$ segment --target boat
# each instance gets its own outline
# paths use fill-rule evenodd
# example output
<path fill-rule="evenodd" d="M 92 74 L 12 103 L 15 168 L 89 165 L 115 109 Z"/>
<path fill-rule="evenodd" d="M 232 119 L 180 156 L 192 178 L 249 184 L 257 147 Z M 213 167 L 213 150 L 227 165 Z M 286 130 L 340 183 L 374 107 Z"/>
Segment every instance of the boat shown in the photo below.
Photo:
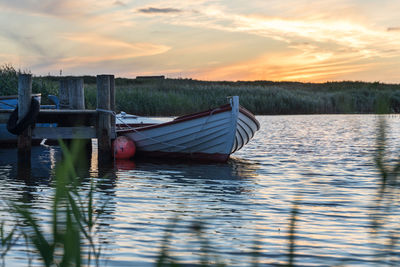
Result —
<path fill-rule="evenodd" d="M 234 96 L 229 98 L 229 103 L 210 110 L 204 111 L 175 118 L 168 121 L 163 121 L 131 115 L 121 114 L 116 115 L 116 130 L 117 136 L 125 136 L 134 141 L 137 154 L 151 157 L 182 158 L 205 161 L 226 162 L 231 154 L 239 150 L 251 140 L 260 128 L 260 124 L 252 113 L 243 107 L 239 105 L 239 96 Z"/>

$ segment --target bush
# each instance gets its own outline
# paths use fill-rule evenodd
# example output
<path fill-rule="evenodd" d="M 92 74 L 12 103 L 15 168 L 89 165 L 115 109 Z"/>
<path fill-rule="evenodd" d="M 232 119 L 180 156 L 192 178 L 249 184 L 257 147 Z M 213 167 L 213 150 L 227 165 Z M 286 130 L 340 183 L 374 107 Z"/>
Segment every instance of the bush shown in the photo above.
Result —
<path fill-rule="evenodd" d="M 7 64 L 6 64 L 0 67 L 0 95 L 14 95 L 18 93 L 17 91 L 18 85 L 18 72 L 11 65 Z"/>

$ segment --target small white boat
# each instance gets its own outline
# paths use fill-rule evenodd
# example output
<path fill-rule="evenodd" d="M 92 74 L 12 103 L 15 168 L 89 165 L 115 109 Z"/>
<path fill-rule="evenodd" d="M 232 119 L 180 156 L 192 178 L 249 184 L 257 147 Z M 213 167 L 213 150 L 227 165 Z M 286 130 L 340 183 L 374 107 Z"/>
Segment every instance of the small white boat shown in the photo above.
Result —
<path fill-rule="evenodd" d="M 136 148 L 136 153 L 153 157 L 184 158 L 199 160 L 225 162 L 231 154 L 240 149 L 252 139 L 255 133 L 260 128 L 260 124 L 252 113 L 239 105 L 239 96 L 232 96 L 228 104 L 209 110 L 180 117 L 164 122 L 159 120 L 149 119 L 132 115 L 130 118 L 123 114 L 117 115 L 116 126 L 117 136 L 126 136 L 135 142 Z"/>

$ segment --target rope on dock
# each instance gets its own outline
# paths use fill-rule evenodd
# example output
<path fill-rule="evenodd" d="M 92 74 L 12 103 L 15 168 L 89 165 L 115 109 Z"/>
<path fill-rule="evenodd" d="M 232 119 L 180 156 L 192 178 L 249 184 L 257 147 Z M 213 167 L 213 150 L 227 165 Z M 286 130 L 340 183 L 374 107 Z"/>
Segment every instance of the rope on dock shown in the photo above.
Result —
<path fill-rule="evenodd" d="M 98 108 L 96 108 L 96 111 L 100 112 L 107 113 L 115 117 L 116 117 L 116 115 L 115 111 L 109 110 Z"/>

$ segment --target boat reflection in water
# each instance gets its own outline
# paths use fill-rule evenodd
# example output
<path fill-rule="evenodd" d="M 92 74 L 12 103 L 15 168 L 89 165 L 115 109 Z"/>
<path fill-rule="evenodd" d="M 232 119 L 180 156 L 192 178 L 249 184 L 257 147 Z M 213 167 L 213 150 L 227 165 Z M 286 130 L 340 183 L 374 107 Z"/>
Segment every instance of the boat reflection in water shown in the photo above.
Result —
<path fill-rule="evenodd" d="M 225 163 L 199 163 L 190 161 L 164 160 L 147 158 L 145 159 L 121 159 L 115 160 L 114 165 L 118 175 L 124 175 L 126 171 L 133 175 L 135 170 L 141 175 L 148 171 L 149 176 L 154 173 L 161 174 L 167 174 L 172 176 L 178 176 L 188 178 L 208 179 L 219 180 L 229 180 L 253 178 L 257 176 L 256 170 L 259 168 L 257 163 L 254 162 L 236 158 L 231 158 Z"/>

